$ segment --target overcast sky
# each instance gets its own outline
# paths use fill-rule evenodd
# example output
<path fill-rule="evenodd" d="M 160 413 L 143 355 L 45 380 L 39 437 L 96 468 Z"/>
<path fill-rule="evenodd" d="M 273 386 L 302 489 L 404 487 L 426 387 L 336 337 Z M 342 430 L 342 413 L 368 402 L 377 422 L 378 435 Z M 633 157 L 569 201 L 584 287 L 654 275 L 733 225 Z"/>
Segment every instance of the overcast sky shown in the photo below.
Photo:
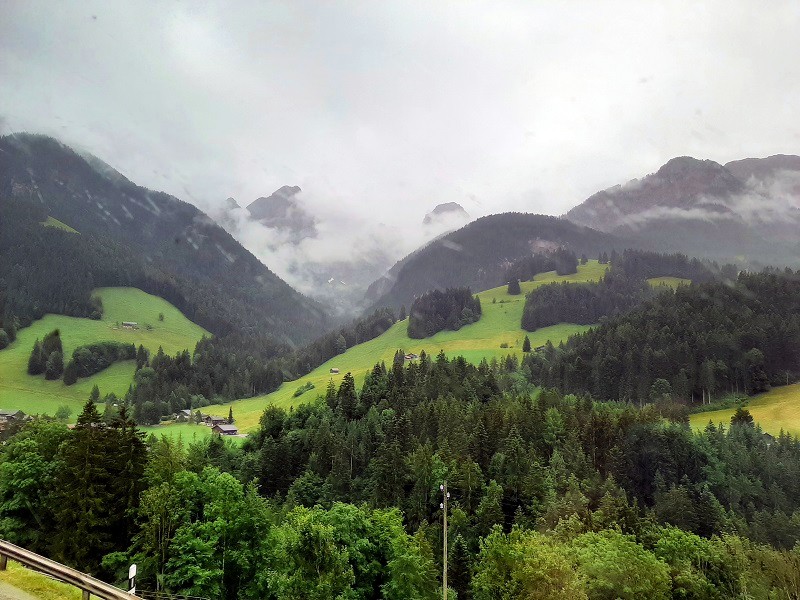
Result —
<path fill-rule="evenodd" d="M 672 156 L 687 154 L 719 161 L 800 151 L 800 2 L 794 0 L 695 2 L 563 2 L 529 0 L 518 2 L 413 1 L 313 2 L 123 2 L 0 0 L 0 127 L 3 132 L 26 130 L 50 133 L 95 153 L 138 183 L 165 190 L 205 208 L 232 195 L 243 205 L 284 185 L 301 185 L 310 204 L 323 215 L 332 211 L 405 225 L 418 225 L 424 213 L 439 202 L 458 201 L 474 216 L 508 210 L 561 214 L 597 190 L 652 172 Z"/>

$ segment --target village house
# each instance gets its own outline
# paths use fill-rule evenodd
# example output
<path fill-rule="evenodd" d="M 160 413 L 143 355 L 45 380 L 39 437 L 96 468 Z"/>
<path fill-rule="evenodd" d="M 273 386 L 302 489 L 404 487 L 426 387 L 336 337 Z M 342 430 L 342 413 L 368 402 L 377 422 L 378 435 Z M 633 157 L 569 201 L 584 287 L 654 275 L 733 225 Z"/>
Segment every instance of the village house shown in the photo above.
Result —
<path fill-rule="evenodd" d="M 339 374 L 339 369 L 337 368 L 331 368 L 330 370 L 330 374 Z"/>
<path fill-rule="evenodd" d="M 203 415 L 203 423 L 213 428 L 218 425 L 224 424 L 228 424 L 228 419 L 223 417 L 207 415 Z"/>
<path fill-rule="evenodd" d="M 234 425 L 229 424 L 225 423 L 214 425 L 212 431 L 220 435 L 238 435 L 238 428 Z"/>
<path fill-rule="evenodd" d="M 419 358 L 419 355 L 418 355 L 414 353 L 410 353 L 405 355 L 404 354 L 404 359 L 407 361 L 415 360 Z"/>
<path fill-rule="evenodd" d="M 122 327 L 126 329 L 138 329 L 138 323 L 136 322 L 131 322 L 126 321 L 122 322 Z"/>
<path fill-rule="evenodd" d="M 190 421 L 193 415 L 193 411 L 190 409 L 183 409 L 176 412 L 173 416 L 174 420 L 183 422 L 184 421 Z"/>

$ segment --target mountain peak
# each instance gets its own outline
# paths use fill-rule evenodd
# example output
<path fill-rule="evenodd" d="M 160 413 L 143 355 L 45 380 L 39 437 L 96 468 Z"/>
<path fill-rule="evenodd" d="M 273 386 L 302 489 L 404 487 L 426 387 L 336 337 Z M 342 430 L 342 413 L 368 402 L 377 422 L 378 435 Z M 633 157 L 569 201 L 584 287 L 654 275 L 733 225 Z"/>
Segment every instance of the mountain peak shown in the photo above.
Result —
<path fill-rule="evenodd" d="M 429 224 L 435 220 L 443 218 L 457 217 L 465 220 L 469 220 L 469 215 L 463 207 L 458 202 L 449 202 L 439 204 L 429 213 L 425 217 L 423 221 L 425 225 Z"/>
<path fill-rule="evenodd" d="M 316 219 L 301 205 L 296 196 L 301 191 L 301 187 L 285 185 L 280 188 L 267 197 L 260 197 L 246 207 L 253 219 L 257 220 L 267 227 L 288 231 L 295 241 L 308 237 L 314 237 L 316 233 Z"/>

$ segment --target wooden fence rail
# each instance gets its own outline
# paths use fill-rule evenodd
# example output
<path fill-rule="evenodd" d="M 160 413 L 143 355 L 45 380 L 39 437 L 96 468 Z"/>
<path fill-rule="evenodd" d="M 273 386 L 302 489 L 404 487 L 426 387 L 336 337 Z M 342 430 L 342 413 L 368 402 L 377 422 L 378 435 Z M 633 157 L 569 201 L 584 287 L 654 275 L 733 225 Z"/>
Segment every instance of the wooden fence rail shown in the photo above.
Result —
<path fill-rule="evenodd" d="M 87 600 L 92 596 L 105 600 L 142 600 L 138 597 L 76 570 L 0 539 L 0 570 L 5 570 L 8 558 L 16 561 L 27 567 L 50 576 L 58 580 L 76 587 L 83 591 L 83 599 Z"/>

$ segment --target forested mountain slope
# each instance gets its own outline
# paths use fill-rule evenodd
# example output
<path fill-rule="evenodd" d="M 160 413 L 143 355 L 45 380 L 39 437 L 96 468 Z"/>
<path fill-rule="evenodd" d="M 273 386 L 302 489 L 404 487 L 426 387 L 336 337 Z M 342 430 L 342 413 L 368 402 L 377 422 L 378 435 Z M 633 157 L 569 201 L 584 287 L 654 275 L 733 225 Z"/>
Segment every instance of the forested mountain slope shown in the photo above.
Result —
<path fill-rule="evenodd" d="M 132 285 L 166 297 L 197 323 L 218 334 L 246 331 L 294 344 L 309 340 L 324 332 L 328 321 L 321 307 L 292 289 L 196 207 L 168 195 L 137 186 L 97 159 L 88 160 L 52 138 L 29 134 L 0 137 L 0 195 L 4 249 L 0 271 L 8 295 L 31 294 L 33 304 L 52 301 L 70 305 L 68 314 L 80 312 L 87 316 L 88 291 L 94 286 Z M 81 290 L 66 301 L 34 296 L 44 283 L 33 281 L 38 277 L 74 277 L 79 280 L 69 286 Z M 51 216 L 81 232 L 81 236 L 65 237 L 35 225 Z M 80 280 L 91 278 L 91 287 Z M 51 296 L 57 287 L 48 286 Z"/>
<path fill-rule="evenodd" d="M 390 271 L 393 281 L 383 284 L 384 293 L 374 302 L 374 306 L 389 306 L 397 308 L 404 304 L 408 307 L 414 298 L 431 289 L 445 289 L 449 287 L 469 287 L 474 290 L 484 290 L 506 283 L 506 271 L 514 261 L 537 252 L 551 251 L 564 246 L 578 255 L 585 254 L 593 259 L 601 252 L 621 251 L 630 245 L 620 238 L 571 223 L 555 217 L 522 213 L 504 213 L 480 218 L 460 229 L 436 240 L 404 259 L 400 268 Z"/>

